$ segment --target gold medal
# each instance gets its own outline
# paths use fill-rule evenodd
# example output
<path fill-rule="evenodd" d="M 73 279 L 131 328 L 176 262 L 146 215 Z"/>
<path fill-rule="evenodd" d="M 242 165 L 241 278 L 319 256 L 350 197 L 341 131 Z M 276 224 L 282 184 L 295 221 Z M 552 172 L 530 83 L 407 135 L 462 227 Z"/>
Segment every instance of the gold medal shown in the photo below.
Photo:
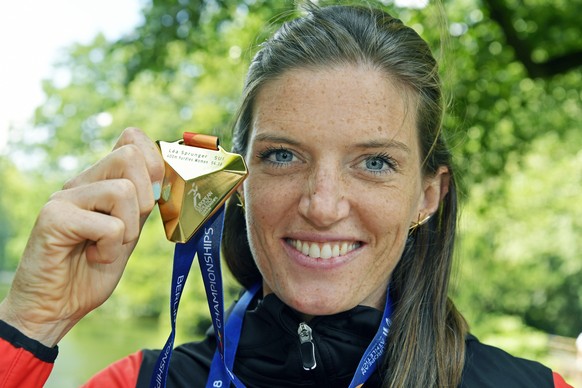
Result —
<path fill-rule="evenodd" d="M 162 185 L 161 197 L 158 201 L 160 212 L 168 241 L 184 243 L 189 240 L 197 231 L 224 203 L 249 174 L 242 155 L 227 152 L 219 144 L 218 137 L 184 132 L 184 139 L 173 142 L 156 141 L 165 162 L 165 173 Z"/>

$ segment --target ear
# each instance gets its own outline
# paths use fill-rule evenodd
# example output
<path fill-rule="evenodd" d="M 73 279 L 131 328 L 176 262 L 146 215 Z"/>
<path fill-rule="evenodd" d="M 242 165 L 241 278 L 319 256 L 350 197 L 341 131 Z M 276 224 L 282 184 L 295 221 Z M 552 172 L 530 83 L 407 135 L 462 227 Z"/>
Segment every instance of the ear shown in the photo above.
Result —
<path fill-rule="evenodd" d="M 449 190 L 450 178 L 450 173 L 448 167 L 442 166 L 437 169 L 436 174 L 425 177 L 423 181 L 423 191 L 422 200 L 420 201 L 418 214 L 420 219 L 422 219 L 435 213 L 438 209 L 440 204 L 447 194 Z"/>

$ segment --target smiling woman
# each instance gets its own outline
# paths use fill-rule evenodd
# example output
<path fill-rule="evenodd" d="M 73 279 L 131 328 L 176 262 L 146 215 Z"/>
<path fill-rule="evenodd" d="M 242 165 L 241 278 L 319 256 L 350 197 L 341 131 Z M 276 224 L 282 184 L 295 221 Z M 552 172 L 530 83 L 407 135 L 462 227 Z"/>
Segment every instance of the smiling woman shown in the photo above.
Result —
<path fill-rule="evenodd" d="M 387 13 L 367 7 L 343 6 L 320 7 L 307 3 L 304 16 L 284 24 L 260 49 L 250 65 L 234 127 L 233 149 L 245 157 L 250 175 L 227 206 L 222 249 L 233 274 L 246 290 L 232 310 L 222 337 L 222 319 L 203 341 L 179 346 L 171 359 L 167 383 L 173 386 L 329 387 L 467 387 L 482 386 L 541 387 L 566 386 L 562 379 L 548 368 L 485 345 L 467 333 L 467 325 L 447 295 L 458 212 L 454 171 L 441 126 L 443 110 L 438 66 L 427 45 L 415 31 Z M 18 365 L 0 373 L 26 386 L 41 385 L 55 356 L 54 346 L 79 319 L 107 299 L 117 284 L 145 219 L 155 204 L 151 186 L 158 188 L 163 175 L 163 163 L 154 145 L 139 129 L 126 129 L 111 154 L 67 183 L 64 190 L 55 194 L 40 214 L 10 293 L 0 307 L 2 365 Z M 87 386 L 162 386 L 162 365 L 167 365 L 169 351 L 144 350 L 115 363 L 91 379 Z"/>
<path fill-rule="evenodd" d="M 235 132 L 234 149 L 247 157 L 250 175 L 243 188 L 246 212 L 242 216 L 233 202 L 227 215 L 225 237 L 225 254 L 233 272 L 244 285 L 262 281 L 265 294 L 271 292 L 305 317 L 336 314 L 361 305 L 383 310 L 389 280 L 395 310 L 390 331 L 385 382 L 395 386 L 456 385 L 463 371 L 465 323 L 446 299 L 456 212 L 456 198 L 450 156 L 440 133 L 442 110 L 438 72 L 427 45 L 413 30 L 385 14 L 371 10 L 333 7 L 319 10 L 284 27 L 257 55 L 250 68 Z M 229 240 L 239 217 L 244 217 L 249 239 L 248 247 Z M 409 234 L 411 225 L 432 215 L 428 224 Z M 327 245 L 332 252 L 329 259 L 320 258 Z M 333 255 L 344 247 L 346 254 Z M 432 364 L 443 368 L 425 368 Z"/>
<path fill-rule="evenodd" d="M 289 306 L 306 315 L 330 315 L 362 305 L 383 309 L 389 277 L 402 254 L 411 223 L 436 211 L 440 198 L 441 182 L 447 171 L 443 168 L 437 176 L 422 177 L 419 143 L 416 134 L 414 116 L 406 106 L 399 89 L 380 72 L 365 65 L 349 65 L 328 69 L 291 70 L 262 87 L 255 101 L 247 161 L 251 173 L 243 188 L 245 202 L 247 227 L 251 251 L 262 277 L 265 294 L 273 292 Z M 340 255 L 341 246 L 346 250 Z"/>

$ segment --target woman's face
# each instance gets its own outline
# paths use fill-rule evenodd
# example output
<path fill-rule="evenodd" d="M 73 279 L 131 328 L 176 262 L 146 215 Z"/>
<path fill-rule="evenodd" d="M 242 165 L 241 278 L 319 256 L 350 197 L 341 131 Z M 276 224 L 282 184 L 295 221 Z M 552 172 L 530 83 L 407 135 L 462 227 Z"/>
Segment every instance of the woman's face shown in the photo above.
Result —
<path fill-rule="evenodd" d="M 358 305 L 368 305 L 382 310 L 389 276 L 401 257 L 411 223 L 435 211 L 440 199 L 442 185 L 448 184 L 446 167 L 433 177 L 423 179 L 415 121 L 414 99 L 405 97 L 405 89 L 393 83 L 379 71 L 357 66 L 342 66 L 337 68 L 317 70 L 300 69 L 290 71 L 264 85 L 256 97 L 247 158 L 250 173 L 243 187 L 250 247 L 263 278 L 265 294 L 273 292 L 288 305 L 306 315 L 325 315 L 344 311 Z"/>

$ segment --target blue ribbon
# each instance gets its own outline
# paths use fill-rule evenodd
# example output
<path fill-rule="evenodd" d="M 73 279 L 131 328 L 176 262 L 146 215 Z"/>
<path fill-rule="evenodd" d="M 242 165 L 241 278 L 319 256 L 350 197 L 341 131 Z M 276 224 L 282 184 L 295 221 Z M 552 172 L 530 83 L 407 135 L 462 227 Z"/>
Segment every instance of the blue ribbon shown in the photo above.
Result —
<path fill-rule="evenodd" d="M 185 243 L 176 243 L 174 257 L 170 302 L 170 312 L 171 332 L 157 360 L 150 382 L 150 387 L 161 388 L 165 387 L 176 331 L 176 319 L 181 295 L 196 252 L 198 256 L 198 261 L 202 272 L 214 328 L 217 334 L 217 341 L 219 348 L 223 347 L 222 339 L 224 338 L 223 325 L 224 308 L 222 286 L 222 279 L 220 263 L 220 248 L 224 217 L 224 204 L 207 221 L 193 237 Z"/>
<path fill-rule="evenodd" d="M 233 310 L 229 316 L 225 329 L 225 347 L 222 352 L 220 347 L 217 347 L 212 362 L 206 387 L 218 388 L 223 387 L 228 387 L 230 381 L 236 388 L 243 388 L 244 384 L 234 375 L 233 370 L 234 360 L 240 337 L 245 311 L 260 288 L 261 283 L 255 285 L 245 292 L 240 299 L 235 305 Z"/>
<path fill-rule="evenodd" d="M 377 368 L 381 362 L 386 349 L 387 340 L 391 324 L 392 304 L 388 287 L 386 294 L 386 301 L 382 319 L 378 329 L 373 339 L 364 353 L 360 361 L 353 378 L 349 386 L 350 388 L 359 387 L 364 384 Z"/>

